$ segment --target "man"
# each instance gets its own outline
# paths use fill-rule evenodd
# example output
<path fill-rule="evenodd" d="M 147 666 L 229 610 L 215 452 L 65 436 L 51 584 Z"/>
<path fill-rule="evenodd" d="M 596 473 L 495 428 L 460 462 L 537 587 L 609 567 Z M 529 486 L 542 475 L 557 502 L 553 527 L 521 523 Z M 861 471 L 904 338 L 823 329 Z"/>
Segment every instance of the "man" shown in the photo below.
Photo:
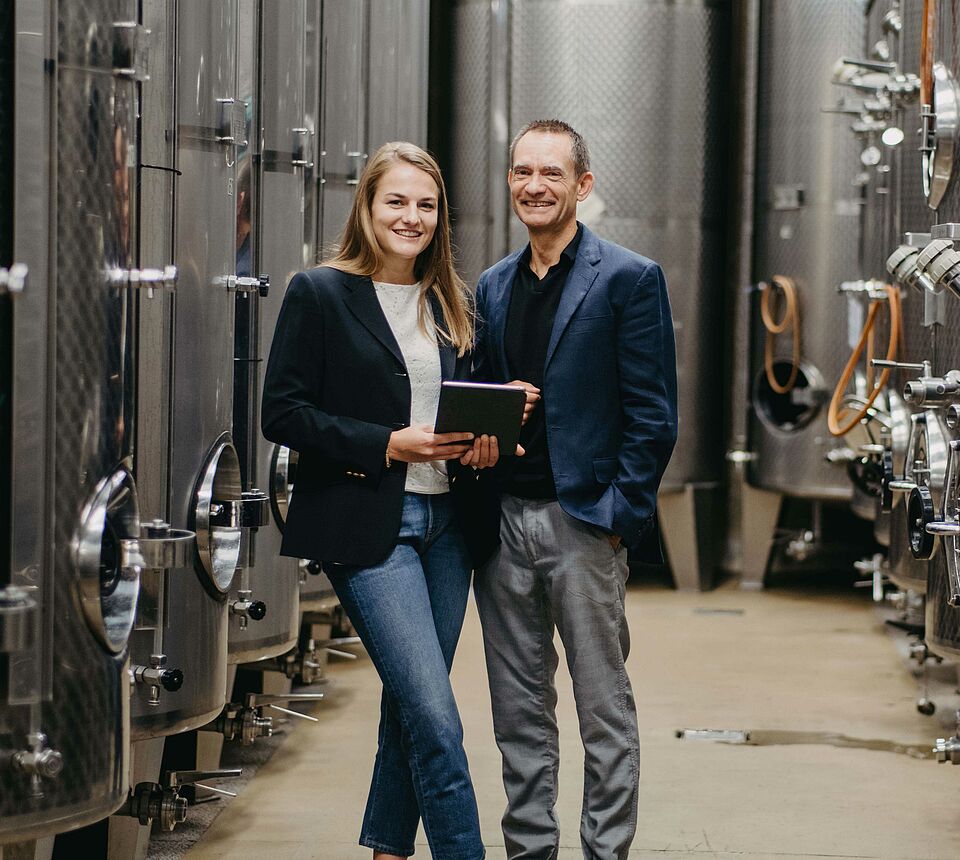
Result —
<path fill-rule="evenodd" d="M 478 331 L 476 376 L 481 381 L 522 383 L 528 390 L 527 419 L 520 438 L 527 455 L 503 460 L 495 472 L 501 494 L 500 545 L 474 582 L 483 631 L 495 726 L 508 802 L 502 825 L 510 860 L 549 860 L 557 855 L 559 832 L 555 812 L 559 756 L 554 679 L 558 661 L 553 632 L 559 629 L 573 683 L 586 762 L 581 838 L 584 858 L 626 858 L 636 829 L 640 755 L 636 712 L 625 663 L 630 645 L 623 604 L 629 548 L 639 559 L 660 560 L 655 528 L 656 492 L 676 439 L 676 374 L 672 321 L 663 273 L 657 263 L 598 237 L 576 220 L 577 203 L 586 199 L 595 183 L 584 139 L 566 123 L 552 120 L 529 123 L 513 141 L 508 179 L 514 212 L 528 229 L 529 246 L 497 263 L 480 277 L 477 294 Z"/>

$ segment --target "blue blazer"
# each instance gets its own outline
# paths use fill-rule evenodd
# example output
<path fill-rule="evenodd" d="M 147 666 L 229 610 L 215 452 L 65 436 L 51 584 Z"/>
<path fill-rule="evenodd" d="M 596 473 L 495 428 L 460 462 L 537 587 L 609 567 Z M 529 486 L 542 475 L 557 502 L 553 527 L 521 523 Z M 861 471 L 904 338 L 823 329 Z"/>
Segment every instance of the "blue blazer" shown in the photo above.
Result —
<path fill-rule="evenodd" d="M 577 256 L 564 287 L 547 350 L 543 397 L 537 407 L 545 410 L 548 447 L 559 503 L 568 514 L 622 537 L 635 559 L 654 562 L 663 561 L 655 529 L 656 493 L 677 438 L 677 387 L 674 333 L 664 274 L 657 263 L 597 236 L 585 226 Z M 510 381 L 504 343 L 506 323 L 520 250 L 488 269 L 479 279 L 477 291 L 478 328 L 474 375 L 479 381 L 502 382 Z"/>

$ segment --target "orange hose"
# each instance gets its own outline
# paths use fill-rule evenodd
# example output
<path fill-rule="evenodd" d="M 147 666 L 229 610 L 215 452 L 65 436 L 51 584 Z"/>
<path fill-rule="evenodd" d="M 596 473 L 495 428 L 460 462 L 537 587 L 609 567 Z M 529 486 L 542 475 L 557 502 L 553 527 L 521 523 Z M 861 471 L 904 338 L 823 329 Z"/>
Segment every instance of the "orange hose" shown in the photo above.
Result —
<path fill-rule="evenodd" d="M 834 436 L 843 436 L 852 430 L 867 414 L 886 385 L 890 375 L 890 368 L 884 368 L 862 407 L 852 418 L 841 425 L 841 421 L 846 419 L 846 410 L 841 405 L 846 388 L 852 377 L 866 345 L 871 338 L 882 300 L 874 299 L 870 305 L 866 321 L 858 342 L 841 375 L 830 402 L 827 417 L 828 428 Z M 890 320 L 890 329 L 886 360 L 891 361 L 896 360 L 902 320 L 899 288 L 885 284 Z"/>
<path fill-rule="evenodd" d="M 787 394 L 794 388 L 798 374 L 800 361 L 799 312 L 796 287 L 792 278 L 776 275 L 771 280 L 771 284 L 762 292 L 760 310 L 762 320 L 767 332 L 764 351 L 764 359 L 766 375 L 769 385 L 776 393 Z M 775 375 L 773 364 L 773 344 L 776 335 L 783 333 L 792 327 L 792 364 L 790 373 L 786 383 L 781 385 Z M 778 322 L 774 322 L 770 306 L 771 296 L 776 286 L 785 296 L 786 307 L 782 319 Z"/>
<path fill-rule="evenodd" d="M 933 67 L 935 28 L 937 7 L 938 0 L 924 0 L 920 55 L 920 104 L 932 106 L 933 92 Z"/>

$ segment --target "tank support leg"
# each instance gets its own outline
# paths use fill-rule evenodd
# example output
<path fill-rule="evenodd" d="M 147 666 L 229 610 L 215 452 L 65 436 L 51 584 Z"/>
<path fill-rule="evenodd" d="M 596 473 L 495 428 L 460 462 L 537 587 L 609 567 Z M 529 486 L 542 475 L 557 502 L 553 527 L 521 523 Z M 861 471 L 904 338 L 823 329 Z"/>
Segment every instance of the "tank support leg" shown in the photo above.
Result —
<path fill-rule="evenodd" d="M 151 829 L 149 825 L 141 825 L 137 818 L 122 816 L 114 816 L 109 819 L 107 860 L 142 860 L 146 857 Z M 164 737 L 159 737 L 138 741 L 132 744 L 132 760 L 130 780 L 131 787 L 143 782 L 155 783 L 159 781 L 164 744 Z"/>
<path fill-rule="evenodd" d="M 739 524 L 742 559 L 742 570 L 740 587 L 745 590 L 762 590 L 783 499 L 780 494 L 757 489 L 744 482 L 741 486 L 741 515 Z"/>
<path fill-rule="evenodd" d="M 714 586 L 719 544 L 720 485 L 716 483 L 688 484 L 678 491 L 663 492 L 659 495 L 658 504 L 661 531 L 675 584 L 678 590 L 708 590 Z"/>

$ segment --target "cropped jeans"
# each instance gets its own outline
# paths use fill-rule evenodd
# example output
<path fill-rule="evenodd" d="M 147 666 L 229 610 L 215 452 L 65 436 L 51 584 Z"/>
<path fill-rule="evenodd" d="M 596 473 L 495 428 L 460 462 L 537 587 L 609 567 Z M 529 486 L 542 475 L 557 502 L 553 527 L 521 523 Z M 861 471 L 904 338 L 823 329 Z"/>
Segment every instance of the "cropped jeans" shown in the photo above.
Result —
<path fill-rule="evenodd" d="M 449 494 L 433 495 L 406 493 L 397 543 L 389 556 L 376 566 L 361 568 L 344 565 L 324 566 L 344 609 L 357 630 L 383 682 L 378 749 L 359 843 L 377 851 L 403 856 L 413 855 L 420 818 L 435 860 L 477 860 L 484 857 L 476 800 L 463 745 L 463 729 L 448 676 L 463 623 L 472 569 L 461 535 L 455 523 Z"/>

